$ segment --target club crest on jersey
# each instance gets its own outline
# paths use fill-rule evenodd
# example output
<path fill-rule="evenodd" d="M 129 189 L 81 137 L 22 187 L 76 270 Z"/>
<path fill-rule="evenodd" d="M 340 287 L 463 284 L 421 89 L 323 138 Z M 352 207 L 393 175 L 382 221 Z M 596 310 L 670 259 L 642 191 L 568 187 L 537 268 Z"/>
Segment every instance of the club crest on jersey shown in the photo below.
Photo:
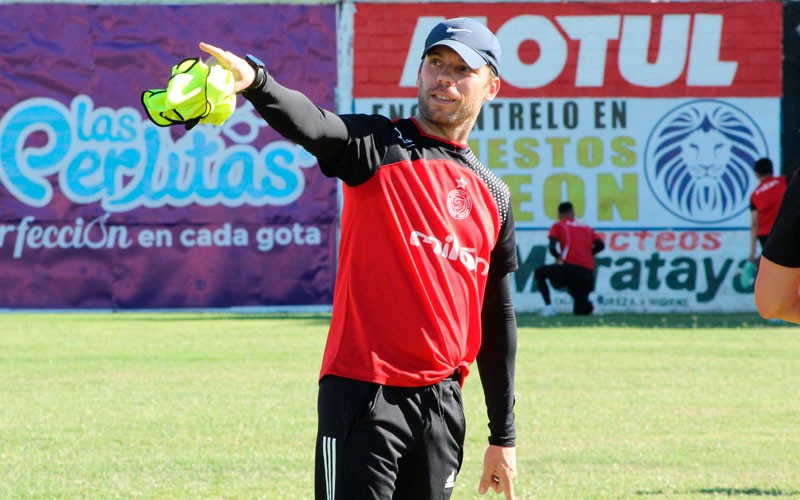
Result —
<path fill-rule="evenodd" d="M 463 178 L 456 181 L 457 187 L 449 192 L 447 196 L 447 208 L 449 213 L 453 218 L 461 220 L 466 218 L 471 214 L 472 202 L 466 190 L 466 183 Z"/>

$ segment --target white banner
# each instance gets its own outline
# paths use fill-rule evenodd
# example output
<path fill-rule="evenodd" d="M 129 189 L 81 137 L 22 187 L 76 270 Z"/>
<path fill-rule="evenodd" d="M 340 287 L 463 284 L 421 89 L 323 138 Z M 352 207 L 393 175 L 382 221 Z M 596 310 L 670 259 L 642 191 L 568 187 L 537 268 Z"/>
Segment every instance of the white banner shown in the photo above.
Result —
<path fill-rule="evenodd" d="M 724 311 L 735 312 L 754 311 L 752 282 L 742 284 L 742 271 L 750 247 L 743 244 L 748 233 L 742 231 L 692 230 L 657 230 L 627 229 L 602 232 L 607 248 L 596 256 L 596 288 L 591 297 L 597 312 L 703 312 Z M 547 251 L 547 232 L 539 230 L 517 232 L 520 268 L 515 275 L 512 285 L 515 292 L 514 303 L 517 310 L 538 311 L 544 304 L 534 281 L 533 271 L 540 265 L 553 263 L 554 259 Z M 551 298 L 557 311 L 572 312 L 572 300 L 566 292 L 551 289 Z"/>

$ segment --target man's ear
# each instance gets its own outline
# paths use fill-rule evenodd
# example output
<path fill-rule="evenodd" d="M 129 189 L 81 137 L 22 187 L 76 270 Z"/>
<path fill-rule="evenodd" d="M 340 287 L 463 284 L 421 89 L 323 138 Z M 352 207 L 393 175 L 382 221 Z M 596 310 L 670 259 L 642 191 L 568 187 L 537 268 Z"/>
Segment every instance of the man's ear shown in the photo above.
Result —
<path fill-rule="evenodd" d="M 484 99 L 487 102 L 493 101 L 498 93 L 501 86 L 501 82 L 500 78 L 493 75 L 489 77 L 493 79 L 489 84 L 487 93 Z"/>

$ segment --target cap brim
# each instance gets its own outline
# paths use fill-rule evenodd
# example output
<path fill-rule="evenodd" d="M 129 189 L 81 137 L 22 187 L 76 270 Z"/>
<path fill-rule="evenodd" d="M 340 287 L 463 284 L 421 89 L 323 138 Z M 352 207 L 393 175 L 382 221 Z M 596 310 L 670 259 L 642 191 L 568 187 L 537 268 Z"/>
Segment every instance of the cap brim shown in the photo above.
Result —
<path fill-rule="evenodd" d="M 455 40 L 446 39 L 435 43 L 429 47 L 428 52 L 432 47 L 443 45 L 453 49 L 471 68 L 476 70 L 483 66 L 488 64 L 486 60 L 477 52 L 465 44 Z"/>

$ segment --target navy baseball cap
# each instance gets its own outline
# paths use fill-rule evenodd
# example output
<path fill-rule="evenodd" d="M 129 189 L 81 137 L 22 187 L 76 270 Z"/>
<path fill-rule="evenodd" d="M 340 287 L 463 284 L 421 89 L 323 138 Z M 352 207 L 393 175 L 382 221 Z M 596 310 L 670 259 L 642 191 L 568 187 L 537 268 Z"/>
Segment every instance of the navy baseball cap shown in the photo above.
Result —
<path fill-rule="evenodd" d="M 458 53 L 461 58 L 473 69 L 477 69 L 485 65 L 489 65 L 495 74 L 499 76 L 499 63 L 501 52 L 500 46 L 496 37 L 487 27 L 472 19 L 463 17 L 446 20 L 436 25 L 429 34 L 425 42 L 423 57 L 435 46 L 443 45 L 449 47 Z"/>

